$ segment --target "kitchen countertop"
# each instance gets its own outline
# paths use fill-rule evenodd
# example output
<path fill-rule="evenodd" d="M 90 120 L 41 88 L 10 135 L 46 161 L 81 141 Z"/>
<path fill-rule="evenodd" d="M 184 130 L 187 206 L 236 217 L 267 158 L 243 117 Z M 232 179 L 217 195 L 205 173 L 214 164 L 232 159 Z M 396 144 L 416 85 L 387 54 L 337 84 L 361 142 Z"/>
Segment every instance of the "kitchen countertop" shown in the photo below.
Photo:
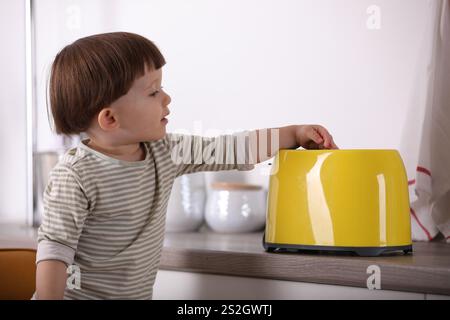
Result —
<path fill-rule="evenodd" d="M 405 255 L 396 253 L 379 257 L 362 257 L 339 254 L 319 253 L 266 253 L 262 246 L 262 232 L 246 234 L 220 234 L 209 232 L 201 233 L 167 233 L 160 266 L 162 269 L 265 278 L 294 281 L 362 287 L 367 287 L 367 280 L 371 273 L 367 274 L 367 266 L 376 265 L 380 267 L 381 281 L 381 289 L 425 293 L 450 295 L 450 244 L 435 242 L 428 243 L 422 242 L 413 243 L 414 254 Z"/>
<path fill-rule="evenodd" d="M 194 272 L 295 281 L 361 287 L 367 287 L 367 279 L 371 274 L 366 271 L 371 264 L 380 267 L 381 279 L 381 289 L 422 293 L 450 295 L 450 244 L 438 242 L 417 242 L 413 244 L 414 253 L 409 255 L 391 254 L 380 257 L 362 257 L 340 254 L 318 253 L 266 253 L 262 246 L 262 232 L 243 234 L 221 234 L 206 231 L 193 233 L 167 233 L 165 239 L 160 265 L 160 269 Z M 0 225 L 0 248 L 36 248 L 36 229 L 16 226 Z"/>

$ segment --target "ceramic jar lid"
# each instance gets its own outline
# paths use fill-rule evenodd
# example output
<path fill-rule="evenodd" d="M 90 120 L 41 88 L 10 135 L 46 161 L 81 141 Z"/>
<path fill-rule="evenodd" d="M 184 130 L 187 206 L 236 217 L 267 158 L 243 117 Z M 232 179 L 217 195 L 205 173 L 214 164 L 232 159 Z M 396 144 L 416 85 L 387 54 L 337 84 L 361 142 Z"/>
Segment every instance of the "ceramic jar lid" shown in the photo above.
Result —
<path fill-rule="evenodd" d="M 243 183 L 225 182 L 216 182 L 211 184 L 211 188 L 215 190 L 262 190 L 262 186 Z"/>

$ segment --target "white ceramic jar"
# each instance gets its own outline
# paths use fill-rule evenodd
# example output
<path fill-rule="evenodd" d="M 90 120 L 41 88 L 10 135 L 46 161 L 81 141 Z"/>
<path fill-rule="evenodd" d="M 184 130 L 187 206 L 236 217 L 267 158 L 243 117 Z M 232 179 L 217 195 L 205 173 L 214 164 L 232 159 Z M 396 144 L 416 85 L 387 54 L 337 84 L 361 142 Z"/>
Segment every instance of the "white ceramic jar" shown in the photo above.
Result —
<path fill-rule="evenodd" d="M 264 227 L 266 214 L 266 193 L 261 186 L 239 183 L 218 182 L 211 184 L 211 189 L 208 193 L 205 212 L 205 219 L 207 224 L 213 231 L 223 233 L 235 233 L 252 232 L 260 230 Z"/>
<path fill-rule="evenodd" d="M 166 217 L 166 231 L 171 232 L 188 232 L 197 231 L 204 221 L 204 212 L 206 197 L 205 177 L 203 172 L 186 174 L 175 179 L 169 200 Z"/>

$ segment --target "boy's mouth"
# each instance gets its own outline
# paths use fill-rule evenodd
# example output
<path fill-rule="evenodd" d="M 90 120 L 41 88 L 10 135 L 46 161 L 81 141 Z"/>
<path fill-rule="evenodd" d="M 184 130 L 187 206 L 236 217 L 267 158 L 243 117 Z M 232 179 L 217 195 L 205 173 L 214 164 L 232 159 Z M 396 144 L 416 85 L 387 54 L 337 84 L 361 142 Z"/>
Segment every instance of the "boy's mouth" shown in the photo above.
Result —
<path fill-rule="evenodd" d="M 168 119 L 166 117 L 170 114 L 170 110 L 169 112 L 167 112 L 161 120 L 161 123 L 162 121 L 165 125 L 166 124 L 168 123 Z"/>

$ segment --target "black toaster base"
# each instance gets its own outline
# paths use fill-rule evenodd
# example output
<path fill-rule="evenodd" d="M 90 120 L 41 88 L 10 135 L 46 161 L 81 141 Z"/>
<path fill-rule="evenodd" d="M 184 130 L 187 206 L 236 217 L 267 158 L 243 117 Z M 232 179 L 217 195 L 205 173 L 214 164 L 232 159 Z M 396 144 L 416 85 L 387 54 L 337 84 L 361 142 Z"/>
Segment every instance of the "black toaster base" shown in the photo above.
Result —
<path fill-rule="evenodd" d="M 354 247 L 332 246 L 299 245 L 282 244 L 278 244 L 265 242 L 263 237 L 263 245 L 264 249 L 268 252 L 298 252 L 324 254 L 337 254 L 365 256 L 370 257 L 382 255 L 386 254 L 390 254 L 402 252 L 405 254 L 412 253 L 413 251 L 412 245 L 398 246 L 374 247 Z"/>

